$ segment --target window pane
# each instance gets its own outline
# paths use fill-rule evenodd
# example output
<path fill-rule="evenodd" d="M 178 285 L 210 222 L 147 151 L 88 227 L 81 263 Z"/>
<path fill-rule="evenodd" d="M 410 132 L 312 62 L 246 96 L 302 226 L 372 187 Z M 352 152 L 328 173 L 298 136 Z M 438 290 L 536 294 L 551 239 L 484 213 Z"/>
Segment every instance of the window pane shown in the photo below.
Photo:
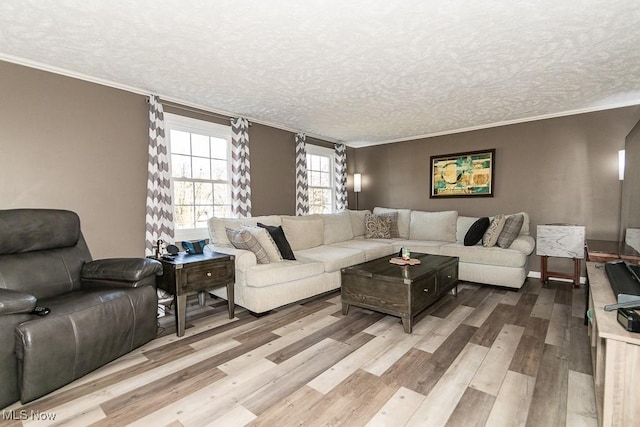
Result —
<path fill-rule="evenodd" d="M 175 154 L 190 154 L 190 133 L 175 130 L 171 130 L 170 135 L 171 152 Z"/>
<path fill-rule="evenodd" d="M 209 205 L 210 206 L 196 206 L 196 228 L 207 228 L 207 220 L 213 216 L 213 207 Z"/>
<path fill-rule="evenodd" d="M 320 184 L 318 185 L 325 187 L 329 187 L 331 186 L 330 179 L 330 174 L 328 173 L 320 173 Z"/>
<path fill-rule="evenodd" d="M 211 137 L 211 157 L 219 159 L 227 159 L 227 140 L 224 139 Z"/>
<path fill-rule="evenodd" d="M 206 157 L 210 157 L 209 146 L 209 137 L 205 135 L 193 134 L 191 135 L 192 141 L 192 155 L 197 156 Z"/>
<path fill-rule="evenodd" d="M 211 160 L 212 175 L 212 179 L 217 180 L 228 181 L 228 175 L 227 160 Z"/>
<path fill-rule="evenodd" d="M 320 160 L 319 156 L 312 155 L 311 158 L 311 169 L 316 171 L 320 170 Z"/>
<path fill-rule="evenodd" d="M 309 188 L 309 204 L 312 205 L 320 205 L 324 204 L 323 193 L 322 195 L 323 190 L 318 188 Z"/>
<path fill-rule="evenodd" d="M 332 191 L 328 189 L 323 189 L 322 192 L 323 204 L 329 206 L 331 206 L 332 203 L 331 202 Z"/>
<path fill-rule="evenodd" d="M 171 161 L 172 177 L 177 178 L 191 178 L 191 161 L 189 156 L 179 155 L 172 154 Z"/>
<path fill-rule="evenodd" d="M 193 187 L 193 183 L 191 182 L 174 181 L 174 199 L 173 203 L 176 205 L 180 205 L 193 204 L 194 202 Z"/>
<path fill-rule="evenodd" d="M 175 227 L 178 229 L 188 229 L 195 228 L 194 215 L 193 206 L 174 206 L 174 217 Z"/>
<path fill-rule="evenodd" d="M 222 205 L 231 204 L 230 195 L 230 188 L 229 184 L 213 184 L 213 201 L 214 205 Z"/>
<path fill-rule="evenodd" d="M 311 171 L 309 172 L 308 173 L 308 185 L 311 186 L 316 187 L 321 185 L 321 180 L 320 173 L 318 172 Z"/>
<path fill-rule="evenodd" d="M 330 172 L 330 162 L 328 157 L 321 157 L 320 162 L 320 170 L 323 172 Z"/>
<path fill-rule="evenodd" d="M 213 185 L 210 183 L 194 183 L 195 195 L 195 204 L 200 205 L 213 205 Z"/>
<path fill-rule="evenodd" d="M 210 162 L 208 158 L 192 157 L 193 167 L 193 178 L 198 179 L 211 179 Z"/>

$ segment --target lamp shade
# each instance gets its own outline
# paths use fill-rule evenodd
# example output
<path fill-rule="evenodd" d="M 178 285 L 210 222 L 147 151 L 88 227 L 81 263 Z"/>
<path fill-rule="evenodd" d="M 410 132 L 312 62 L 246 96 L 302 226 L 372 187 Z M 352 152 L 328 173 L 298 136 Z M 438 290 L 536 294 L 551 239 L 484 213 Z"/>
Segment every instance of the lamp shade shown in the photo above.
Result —
<path fill-rule="evenodd" d="M 625 150 L 619 150 L 618 153 L 618 160 L 619 176 L 619 180 L 624 180 L 625 162 Z"/>
<path fill-rule="evenodd" d="M 362 177 L 360 173 L 356 173 L 355 175 L 354 173 L 354 192 L 361 192 Z"/>

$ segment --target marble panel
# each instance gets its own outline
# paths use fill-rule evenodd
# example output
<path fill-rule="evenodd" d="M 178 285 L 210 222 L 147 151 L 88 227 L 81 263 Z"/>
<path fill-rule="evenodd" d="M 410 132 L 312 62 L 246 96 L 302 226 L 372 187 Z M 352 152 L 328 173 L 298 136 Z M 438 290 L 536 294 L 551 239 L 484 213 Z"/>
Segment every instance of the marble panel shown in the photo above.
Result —
<path fill-rule="evenodd" d="M 537 234 L 536 245 L 537 249 L 536 254 L 540 256 L 546 256 L 568 258 L 584 258 L 585 226 L 558 224 L 537 225 Z"/>

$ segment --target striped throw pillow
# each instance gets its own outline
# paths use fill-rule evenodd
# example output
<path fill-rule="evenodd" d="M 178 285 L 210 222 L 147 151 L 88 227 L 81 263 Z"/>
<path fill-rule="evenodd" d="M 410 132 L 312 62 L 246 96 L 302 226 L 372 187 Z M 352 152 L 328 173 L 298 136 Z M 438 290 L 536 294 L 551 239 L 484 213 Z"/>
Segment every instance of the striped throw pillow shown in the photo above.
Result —
<path fill-rule="evenodd" d="M 238 249 L 249 250 L 255 254 L 258 264 L 269 264 L 270 262 L 269 258 L 266 252 L 255 237 L 250 232 L 245 229 L 239 229 L 235 230 L 230 228 L 225 228 L 227 237 L 233 246 Z"/>

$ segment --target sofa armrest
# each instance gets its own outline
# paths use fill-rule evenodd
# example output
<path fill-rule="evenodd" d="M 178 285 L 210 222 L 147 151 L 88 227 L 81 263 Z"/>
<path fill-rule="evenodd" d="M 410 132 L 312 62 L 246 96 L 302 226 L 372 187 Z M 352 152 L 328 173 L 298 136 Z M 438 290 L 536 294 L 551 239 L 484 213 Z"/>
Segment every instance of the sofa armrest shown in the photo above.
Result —
<path fill-rule="evenodd" d="M 35 296 L 18 291 L 8 289 L 0 288 L 0 315 L 23 313 L 29 313 L 35 308 L 37 300 Z"/>
<path fill-rule="evenodd" d="M 155 275 L 162 275 L 162 264 L 156 260 L 145 258 L 113 258 L 92 261 L 84 264 L 81 271 L 81 280 L 83 286 L 108 285 L 118 287 L 137 287 L 142 285 L 155 283 Z"/>
<path fill-rule="evenodd" d="M 229 255 L 233 255 L 235 258 L 235 269 L 239 270 L 244 271 L 253 266 L 257 265 L 257 261 L 256 257 L 254 253 L 248 250 L 238 249 L 233 247 L 227 246 L 220 246 L 213 244 L 209 244 L 205 246 L 205 251 L 217 252 Z"/>
<path fill-rule="evenodd" d="M 535 241 L 532 236 L 524 235 L 519 235 L 513 242 L 509 248 L 510 249 L 514 249 L 520 251 L 526 255 L 530 255 L 533 251 L 535 247 Z"/>

